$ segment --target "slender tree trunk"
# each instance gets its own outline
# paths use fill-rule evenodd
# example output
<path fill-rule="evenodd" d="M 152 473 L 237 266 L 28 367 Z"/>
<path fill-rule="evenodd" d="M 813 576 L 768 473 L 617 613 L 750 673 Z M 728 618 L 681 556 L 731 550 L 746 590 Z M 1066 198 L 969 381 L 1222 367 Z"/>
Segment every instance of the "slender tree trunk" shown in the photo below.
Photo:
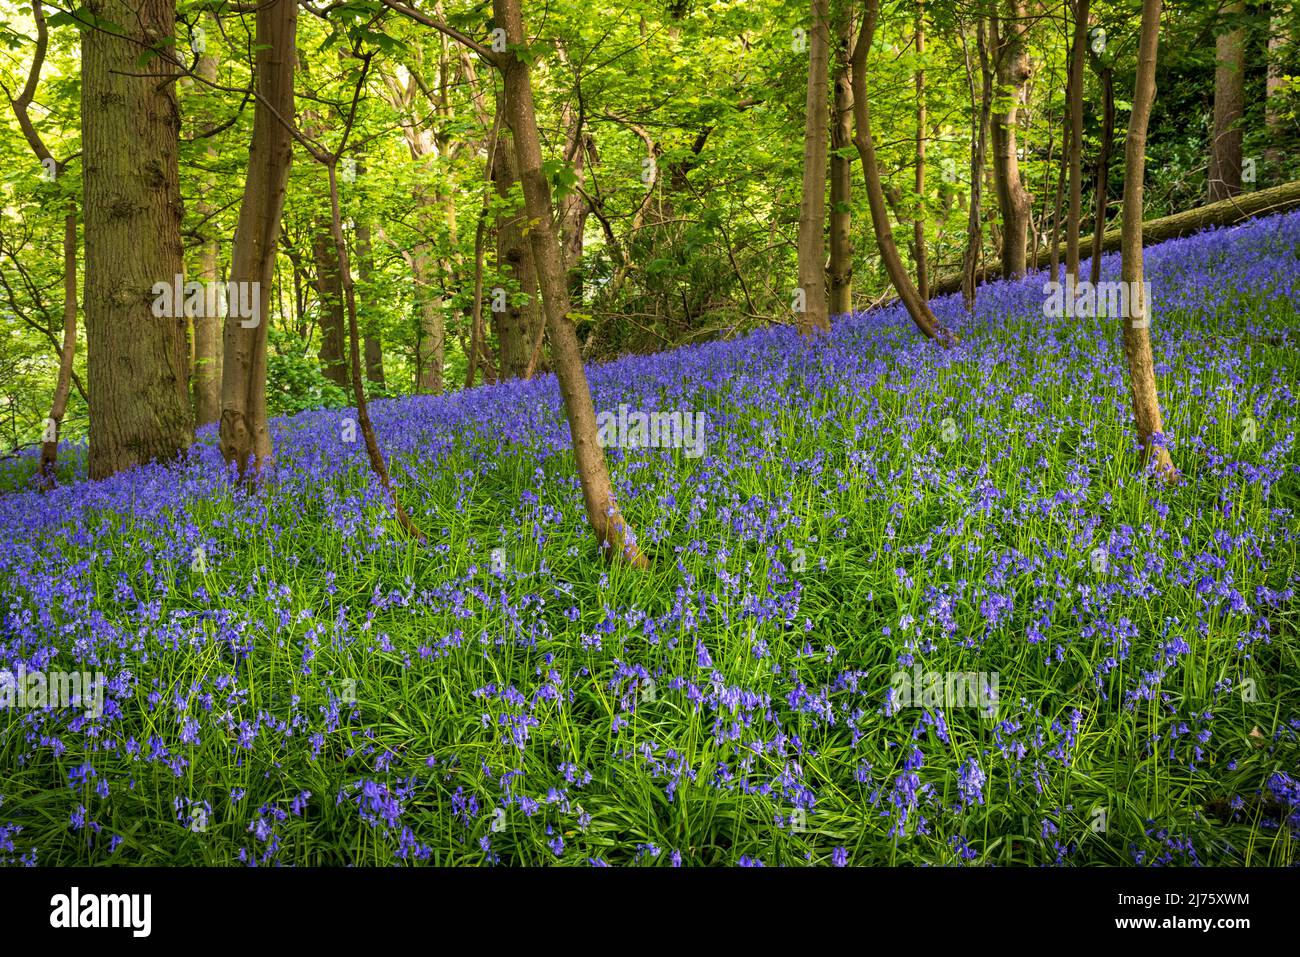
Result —
<path fill-rule="evenodd" d="M 802 196 L 798 238 L 798 270 L 804 310 L 796 315 L 796 324 L 803 335 L 829 331 L 829 323 L 825 269 L 825 213 L 827 162 L 827 96 L 829 41 L 829 0 L 811 0 L 812 21 L 809 36 L 809 64 L 806 101 Z"/>
<path fill-rule="evenodd" d="M 918 296 L 924 301 L 930 298 L 925 228 L 926 206 L 926 148 L 927 144 L 926 73 L 923 65 L 925 51 L 924 0 L 917 0 L 915 34 L 916 54 L 921 65 L 916 71 L 917 100 L 916 115 L 916 157 L 915 184 L 917 208 L 914 223 L 914 258 L 916 263 Z"/>
<path fill-rule="evenodd" d="M 219 420 L 221 413 L 222 347 L 222 328 L 220 316 L 194 316 L 194 365 L 192 379 L 195 426 L 202 426 Z M 205 237 L 199 251 L 199 280 L 207 284 L 219 283 L 219 248 L 211 218 L 217 210 L 207 194 L 215 186 L 210 176 L 203 184 L 204 195 L 197 205 L 197 211 L 204 224 Z M 195 72 L 209 83 L 217 79 L 217 59 L 205 53 L 199 57 Z M 206 153 L 209 163 L 215 163 L 217 156 L 215 145 L 209 139 Z M 213 126 L 204 124 L 209 131 Z"/>
<path fill-rule="evenodd" d="M 138 76 L 141 51 L 172 40 L 176 31 L 172 0 L 91 0 L 87 10 L 97 18 L 119 25 L 123 34 L 97 29 L 83 33 L 81 57 L 85 238 L 85 304 L 90 404 L 89 478 L 99 479 L 141 463 L 176 458 L 192 443 L 192 416 L 188 394 L 188 352 L 184 309 L 163 310 L 175 315 L 154 316 L 155 283 L 172 283 L 183 271 L 178 155 L 179 114 L 174 83 L 155 75 L 173 73 L 161 57 L 150 60 L 149 76 Z"/>
<path fill-rule="evenodd" d="M 1101 71 L 1103 110 L 1102 138 L 1097 160 L 1095 195 L 1095 206 L 1090 269 L 1090 281 L 1094 287 L 1100 282 L 1103 239 L 1106 222 L 1106 210 L 1108 202 L 1108 187 L 1110 156 L 1113 147 L 1114 117 L 1113 73 L 1109 66 L 1104 66 Z"/>
<path fill-rule="evenodd" d="M 1164 429 L 1158 395 L 1149 333 L 1150 305 L 1145 294 L 1142 233 L 1146 142 L 1148 121 L 1155 95 L 1155 79 L 1161 0 L 1143 0 L 1137 69 L 1130 122 L 1126 142 L 1124 196 L 1122 212 L 1122 279 L 1135 294 L 1131 298 L 1129 313 L 1124 319 L 1123 338 L 1128 367 L 1136 431 L 1147 462 L 1163 477 L 1170 478 L 1176 474 L 1168 451 L 1157 437 L 1163 435 Z"/>
<path fill-rule="evenodd" d="M 54 487 L 56 479 L 55 469 L 61 428 L 71 388 L 76 345 L 77 293 L 77 206 L 74 198 L 69 200 L 64 220 L 63 247 L 64 268 L 63 337 L 59 352 L 60 358 L 58 374 L 50 412 L 43 431 L 38 472 L 42 489 Z M 41 0 L 33 0 L 32 14 L 37 33 L 35 51 L 25 84 L 17 97 L 10 97 L 10 104 L 23 134 L 36 157 L 45 168 L 51 170 L 56 178 L 64 172 L 64 166 L 53 158 L 31 119 L 29 110 L 36 94 L 48 46 L 48 26 Z"/>
<path fill-rule="evenodd" d="M 1244 112 L 1244 62 L 1246 30 L 1235 21 L 1216 40 L 1216 62 L 1212 138 L 1209 155 L 1208 177 L 1209 181 L 1208 198 L 1211 203 L 1237 195 L 1241 192 L 1243 135 L 1242 124 Z M 1230 17 L 1240 17 L 1245 11 L 1244 3 L 1236 0 L 1223 11 Z"/>
<path fill-rule="evenodd" d="M 1283 153 L 1281 147 L 1284 125 L 1282 97 L 1285 86 L 1283 63 L 1286 46 L 1290 43 L 1291 32 L 1288 24 L 1289 4 L 1279 0 L 1274 0 L 1270 13 L 1267 49 L 1268 62 L 1266 78 L 1265 123 L 1268 145 L 1263 156 L 1272 169 L 1282 161 Z"/>
<path fill-rule="evenodd" d="M 373 257 L 371 229 L 369 222 L 361 222 L 356 224 L 355 231 L 359 275 L 368 304 L 367 312 L 371 314 L 364 324 L 363 339 L 366 380 L 383 391 L 385 387 L 381 337 L 375 324 L 374 307 L 377 300 L 373 282 Z"/>
<path fill-rule="evenodd" d="M 1066 232 L 1066 276 L 1077 286 L 1080 276 L 1080 223 L 1082 212 L 1082 143 L 1084 75 L 1089 11 L 1089 0 L 1074 0 L 1074 26 L 1070 52 L 1070 61 L 1067 94 L 1069 122 L 1069 137 L 1067 145 L 1067 158 L 1069 173 L 1069 207 Z"/>
<path fill-rule="evenodd" d="M 849 65 L 852 43 L 852 18 L 849 4 L 845 3 L 840 18 L 835 49 L 834 101 L 831 134 L 829 240 L 828 305 L 830 315 L 841 315 L 852 311 L 853 250 L 851 228 L 851 207 L 852 159 L 842 152 L 852 146 L 852 87 Z"/>
<path fill-rule="evenodd" d="M 984 20 L 980 18 L 976 22 L 977 48 L 980 66 L 981 86 L 976 127 L 972 141 L 970 168 L 971 193 L 967 227 L 967 240 L 963 258 L 961 287 L 965 306 L 968 312 L 973 310 L 975 301 L 976 272 L 983 244 L 983 231 L 982 212 L 984 171 L 991 117 L 993 88 L 993 73 L 989 60 L 987 34 Z M 973 114 L 976 110 L 973 74 L 969 60 L 969 49 L 963 41 L 967 62 L 967 71 Z"/>
<path fill-rule="evenodd" d="M 866 0 L 863 21 L 852 55 L 852 69 L 853 99 L 856 129 L 854 139 L 864 171 L 869 205 L 878 247 L 889 278 L 913 321 L 926 337 L 940 340 L 946 347 L 958 338 L 939 324 L 927 302 L 920 297 L 901 261 L 894 241 L 871 130 L 866 78 L 867 58 L 872 43 L 879 10 L 879 0 Z"/>
<path fill-rule="evenodd" d="M 999 96 L 1011 105 L 1004 111 L 998 110 L 993 118 L 994 175 L 1002 221 L 1001 252 L 1004 277 L 1015 278 L 1025 275 L 1029 217 L 1032 199 L 1024 185 L 1017 153 L 1017 133 L 1020 109 L 1026 83 L 1032 72 L 1026 39 L 1027 24 L 1024 0 L 1005 0 L 1006 12 L 1004 18 L 991 20 Z"/>
<path fill-rule="evenodd" d="M 231 310 L 225 321 L 220 440 L 224 461 L 237 466 L 240 476 L 258 475 L 271 464 L 273 451 L 268 427 L 266 397 L 267 337 L 276 252 L 292 154 L 292 138 L 284 123 L 294 117 L 294 79 L 297 8 L 295 0 L 268 0 L 256 13 L 254 73 L 260 98 L 254 106 L 253 130 L 242 202 L 232 248 L 230 280 L 235 283 L 258 283 L 259 321 L 254 325 Z"/>
<path fill-rule="evenodd" d="M 358 418 L 358 425 L 361 430 L 372 470 L 390 496 L 399 526 L 414 539 L 422 542 L 426 539 L 413 523 L 401 502 L 394 487 L 385 461 L 379 448 L 368 409 L 363 382 L 355 292 L 341 218 L 337 172 L 337 156 L 331 157 L 327 167 L 328 173 L 331 210 L 330 233 L 333 245 L 333 257 L 338 265 L 341 294 L 347 315 L 349 368 L 347 378 L 351 382 Z"/>
<path fill-rule="evenodd" d="M 602 446 L 599 442 L 595 411 L 581 359 L 575 327 L 569 314 L 570 307 L 548 180 L 542 171 L 542 160 L 529 68 L 514 52 L 527 42 L 518 0 L 493 0 L 494 20 L 505 30 L 508 49 L 497 57 L 508 93 L 509 120 L 530 225 L 530 235 L 555 369 L 570 429 L 587 515 L 602 549 L 636 567 L 648 567 L 648 561 L 640 550 L 617 505 Z"/>
<path fill-rule="evenodd" d="M 77 216 L 75 200 L 71 200 L 64 222 L 63 252 L 64 260 L 64 303 L 63 330 L 58 377 L 41 447 L 39 469 L 42 483 L 48 488 L 54 484 L 59 437 L 69 398 L 77 337 Z"/>
<path fill-rule="evenodd" d="M 1054 196 L 1054 201 L 1052 217 L 1052 230 L 1050 238 L 1049 263 L 1049 272 L 1051 281 L 1058 281 L 1060 274 L 1061 250 L 1059 242 L 1066 193 L 1067 177 L 1067 164 L 1058 164 L 1057 181 Z M 1032 264 L 1037 266 L 1037 257 Z"/>

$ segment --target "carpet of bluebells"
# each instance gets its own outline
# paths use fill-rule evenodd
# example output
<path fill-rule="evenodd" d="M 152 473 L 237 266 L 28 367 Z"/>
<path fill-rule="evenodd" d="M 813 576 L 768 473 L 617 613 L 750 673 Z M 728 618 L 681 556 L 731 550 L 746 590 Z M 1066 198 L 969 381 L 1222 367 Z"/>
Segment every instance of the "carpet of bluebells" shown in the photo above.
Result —
<path fill-rule="evenodd" d="M 1300 214 L 1210 232 L 1147 250 L 1155 360 L 1179 484 L 1165 485 L 1140 470 L 1117 319 L 1044 319 L 1043 275 L 983 287 L 973 316 L 951 297 L 935 309 L 963 338 L 950 352 L 922 340 L 897 306 L 837 321 L 833 335 L 808 344 L 786 327 L 591 368 L 596 408 L 704 412 L 706 454 L 659 448 L 609 449 L 619 499 L 654 567 L 642 573 L 601 560 L 582 512 L 569 438 L 554 378 L 375 403 L 375 425 L 408 509 L 429 539 L 423 547 L 402 536 L 340 409 L 313 411 L 272 423 L 279 467 L 270 486 L 252 495 L 229 480 L 208 427 L 185 461 L 86 483 L 83 449 L 67 449 L 60 488 L 30 491 L 31 458 L 0 468 L 0 669 L 102 671 L 108 682 L 102 715 L 72 706 L 0 710 L 0 864 L 441 865 L 1295 864 L 1300 858 L 1300 564 L 1297 560 Z M 897 698 L 890 676 L 915 669 L 996 676 L 997 707 L 920 707 Z"/>

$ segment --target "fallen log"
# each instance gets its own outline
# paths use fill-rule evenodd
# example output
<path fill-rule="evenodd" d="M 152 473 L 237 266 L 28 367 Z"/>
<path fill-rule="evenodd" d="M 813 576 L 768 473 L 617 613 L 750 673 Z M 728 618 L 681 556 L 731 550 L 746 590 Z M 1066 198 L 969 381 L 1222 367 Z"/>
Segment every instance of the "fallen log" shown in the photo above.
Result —
<path fill-rule="evenodd" d="M 1300 207 L 1300 180 L 1267 189 L 1243 194 L 1172 215 L 1146 221 L 1143 226 L 1143 244 L 1148 245 L 1188 235 L 1204 228 L 1229 226 L 1258 216 L 1281 212 Z M 961 291 L 962 275 L 957 273 L 945 276 L 931 287 L 931 297 Z M 1103 253 L 1120 249 L 1121 231 L 1116 228 L 1102 233 Z M 995 261 L 976 271 L 976 283 L 1001 276 L 1001 263 Z M 1051 258 L 1051 249 L 1043 248 L 1036 254 L 1028 257 L 1031 269 L 1047 264 Z M 1065 242 L 1057 246 L 1058 261 L 1064 261 Z M 1081 239 L 1080 248 L 1091 249 L 1093 240 L 1090 235 L 1086 241 Z"/>

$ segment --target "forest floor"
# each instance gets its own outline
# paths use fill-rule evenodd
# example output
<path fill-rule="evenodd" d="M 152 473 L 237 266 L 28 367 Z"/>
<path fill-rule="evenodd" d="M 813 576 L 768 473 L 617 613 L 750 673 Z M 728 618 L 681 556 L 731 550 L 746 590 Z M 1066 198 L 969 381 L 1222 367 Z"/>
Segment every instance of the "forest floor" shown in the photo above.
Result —
<path fill-rule="evenodd" d="M 371 411 L 405 503 L 429 544 L 402 538 L 342 410 L 308 412 L 273 423 L 279 470 L 271 487 L 249 496 L 227 480 L 209 427 L 185 462 L 81 482 L 83 450 L 66 452 L 64 484 L 47 495 L 23 490 L 32 462 L 10 463 L 0 484 L 0 703 L 0 863 L 501 864 L 1293 864 L 1300 860 L 1300 563 L 1297 559 L 1300 215 L 1284 215 L 1149 248 L 1154 353 L 1178 483 L 1168 486 L 1139 473 L 1118 320 L 1044 317 L 1043 276 L 983 286 L 972 317 L 950 296 L 935 309 L 963 338 L 947 352 L 920 338 L 898 307 L 838 320 L 832 336 L 806 343 L 785 328 L 591 368 L 596 409 L 703 414 L 703 455 L 680 448 L 609 448 L 619 499 L 653 565 L 644 573 L 601 562 L 584 517 L 557 386 L 551 376 L 450 395 L 376 402 Z M 103 674 L 102 697 L 39 706 L 33 675 Z"/>

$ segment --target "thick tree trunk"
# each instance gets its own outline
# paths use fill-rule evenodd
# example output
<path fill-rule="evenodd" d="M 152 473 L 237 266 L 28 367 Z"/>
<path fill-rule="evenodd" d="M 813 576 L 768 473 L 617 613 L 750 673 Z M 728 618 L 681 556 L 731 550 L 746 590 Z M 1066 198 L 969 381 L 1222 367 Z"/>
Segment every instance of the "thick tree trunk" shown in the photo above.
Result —
<path fill-rule="evenodd" d="M 493 294 L 491 305 L 493 325 L 497 334 L 500 353 L 500 372 L 502 380 L 528 377 L 534 342 L 544 322 L 537 294 L 537 275 L 531 247 L 525 233 L 528 216 L 522 205 L 503 209 L 498 215 L 496 225 L 498 270 L 527 297 L 526 303 L 516 303 L 512 295 Z M 494 160 L 493 180 L 497 194 L 503 200 L 509 201 L 519 177 L 513 134 L 507 125 L 499 131 Z M 497 108 L 508 120 L 512 112 L 508 89 L 502 92 Z"/>
<path fill-rule="evenodd" d="M 1017 134 L 1020 107 L 1024 97 L 1025 85 L 1032 72 L 1026 39 L 1027 23 L 1024 0 L 1005 0 L 1006 14 L 1000 19 L 991 20 L 999 100 L 1010 104 L 1006 110 L 995 112 L 992 125 L 994 157 L 993 168 L 1002 222 L 1001 259 L 1004 274 L 1008 279 L 1025 275 L 1028 232 L 1032 198 L 1024 186 L 1017 153 Z"/>
<path fill-rule="evenodd" d="M 188 394 L 188 352 L 184 309 L 164 310 L 175 315 L 154 316 L 154 283 L 172 283 L 183 271 L 181 232 L 182 209 L 178 180 L 178 137 L 180 126 L 175 84 L 157 76 L 139 76 L 141 51 L 170 41 L 176 31 L 172 0 L 90 0 L 88 11 L 97 18 L 119 25 L 124 35 L 97 29 L 83 33 L 81 54 L 82 136 L 85 227 L 85 295 L 90 405 L 89 478 L 98 479 L 151 460 L 169 460 L 186 451 L 192 440 L 192 417 Z M 164 59 L 154 58 L 147 73 L 172 73 Z"/>
<path fill-rule="evenodd" d="M 1214 202 L 1235 196 L 1241 192 L 1243 136 L 1242 123 L 1244 111 L 1244 62 L 1246 31 L 1235 19 L 1216 39 L 1216 61 L 1212 134 L 1208 162 L 1209 201 Z M 1240 17 L 1244 12 L 1244 3 L 1237 0 L 1223 11 L 1230 17 Z"/>
<path fill-rule="evenodd" d="M 284 124 L 294 116 L 294 79 L 297 8 L 295 0 L 269 0 L 256 13 L 256 54 L 254 68 L 259 98 L 254 107 L 253 131 L 241 207 L 232 248 L 230 280 L 236 283 L 258 283 L 259 321 L 254 325 L 231 310 L 225 321 L 220 438 L 224 461 L 236 464 L 241 477 L 259 474 L 271 464 L 273 450 L 268 427 L 266 401 L 267 337 L 276 252 L 292 154 L 292 136 Z"/>
<path fill-rule="evenodd" d="M 929 279 L 925 227 L 926 205 L 926 151 L 927 141 L 926 74 L 922 64 L 916 71 L 917 102 L 916 113 L 916 167 L 915 172 L 916 210 L 913 226 L 913 254 L 916 265 L 918 294 L 922 300 L 929 300 Z M 916 55 L 923 65 L 925 53 L 924 0 L 917 0 L 915 35 Z"/>
<path fill-rule="evenodd" d="M 954 334 L 940 326 L 925 300 L 921 299 L 901 261 L 894 241 L 871 130 L 866 78 L 867 58 L 872 43 L 879 10 L 879 0 L 866 0 L 862 26 L 852 54 L 852 76 L 855 129 L 854 141 L 863 167 L 872 221 L 880 254 L 891 282 L 913 321 L 926 337 L 940 340 L 946 346 L 957 339 Z"/>
<path fill-rule="evenodd" d="M 832 115 L 831 134 L 829 237 L 828 308 L 831 315 L 847 314 L 852 310 L 853 247 L 851 229 L 851 208 L 852 158 L 841 153 L 852 145 L 852 88 L 849 65 L 852 45 L 852 17 L 847 3 L 840 17 L 835 50 L 834 102 Z"/>
<path fill-rule="evenodd" d="M 796 325 L 804 335 L 828 331 L 829 323 L 825 267 L 825 215 L 827 160 L 827 95 L 829 44 L 829 0 L 811 0 L 812 19 L 809 34 L 809 67 L 807 80 L 802 193 L 798 238 L 798 268 L 801 296 L 796 297 Z"/>
<path fill-rule="evenodd" d="M 1122 279 L 1135 294 L 1131 297 L 1129 315 L 1124 317 L 1123 340 L 1128 366 L 1135 425 L 1147 462 L 1163 477 L 1169 478 L 1176 474 L 1168 451 L 1161 442 L 1164 429 L 1157 391 L 1153 359 L 1149 335 L 1150 307 L 1145 295 L 1143 253 L 1143 203 L 1147 128 L 1155 92 L 1155 77 L 1161 0 L 1143 0 L 1136 80 L 1126 144 L 1124 195 L 1122 213 Z"/>
<path fill-rule="evenodd" d="M 1100 281 L 1102 250 L 1108 200 L 1108 187 L 1110 156 L 1113 146 L 1114 120 L 1115 113 L 1113 89 L 1113 71 L 1106 65 L 1101 71 L 1103 109 L 1102 138 L 1097 160 L 1095 195 L 1094 227 L 1090 267 L 1090 282 L 1095 286 Z"/>
<path fill-rule="evenodd" d="M 574 324 L 569 314 L 570 307 L 548 180 L 541 170 L 542 160 L 529 68 L 514 52 L 527 43 L 518 0 L 493 0 L 494 19 L 505 31 L 509 50 L 497 58 L 508 94 L 510 124 L 527 213 L 531 224 L 530 235 L 554 365 L 570 429 L 587 515 L 602 549 L 636 567 L 649 566 L 617 506 L 602 446 L 599 442 L 595 411 L 582 362 Z"/>
<path fill-rule="evenodd" d="M 318 327 L 322 336 L 318 355 L 325 378 L 346 390 L 350 384 L 345 356 L 345 310 L 342 273 L 334 242 L 327 223 L 320 223 L 313 239 L 313 257 L 317 272 L 316 287 L 319 298 Z"/>
<path fill-rule="evenodd" d="M 194 316 L 193 321 L 193 346 L 194 358 L 192 381 L 195 426 L 202 426 L 219 420 L 221 413 L 222 346 L 222 324 L 219 316 Z M 219 248 L 211 218 L 217 210 L 206 194 L 215 187 L 210 177 L 203 183 L 204 195 L 197 204 L 197 211 L 204 225 L 205 236 L 199 251 L 198 280 L 206 284 L 219 283 Z M 217 79 L 217 59 L 204 53 L 198 59 L 195 72 L 209 83 Z M 218 152 L 210 139 L 206 154 L 209 163 L 215 164 Z"/>
<path fill-rule="evenodd" d="M 1069 204 L 1066 228 L 1066 275 L 1077 287 L 1080 268 L 1080 224 L 1082 213 L 1082 143 L 1084 74 L 1089 10 L 1089 0 L 1074 0 L 1074 24 L 1067 89 L 1069 124 L 1069 137 L 1066 145 L 1069 174 Z"/>
<path fill-rule="evenodd" d="M 443 296 L 438 291 L 439 285 L 431 243 L 416 244 L 409 260 L 415 282 L 420 315 L 420 329 L 417 360 L 418 373 L 417 391 L 436 395 L 442 393 L 444 382 L 445 350 L 446 333 Z"/>

